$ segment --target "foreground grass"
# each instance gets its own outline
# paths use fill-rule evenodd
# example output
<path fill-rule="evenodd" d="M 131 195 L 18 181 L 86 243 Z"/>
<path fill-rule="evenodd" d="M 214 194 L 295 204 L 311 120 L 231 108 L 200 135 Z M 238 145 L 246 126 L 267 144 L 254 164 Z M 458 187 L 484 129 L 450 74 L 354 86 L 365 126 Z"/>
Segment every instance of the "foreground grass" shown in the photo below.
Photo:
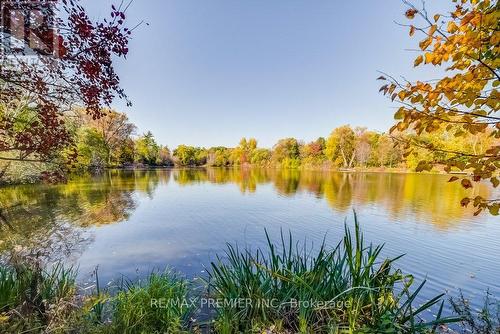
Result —
<path fill-rule="evenodd" d="M 54 266 L 48 271 L 44 271 L 35 264 L 28 264 L 24 263 L 13 266 L 0 266 L 0 332 L 11 333 L 16 333 L 50 331 L 57 332 L 59 327 L 67 325 L 66 321 L 70 319 L 74 309 L 74 299 L 77 288 L 75 282 L 76 272 L 71 268 L 64 268 L 59 264 Z"/>
<path fill-rule="evenodd" d="M 476 315 L 464 297 L 451 301 L 452 307 L 460 317 L 442 318 L 443 295 L 439 295 L 420 305 L 415 304 L 426 282 L 415 287 L 413 277 L 393 268 L 395 259 L 381 259 L 382 246 L 365 245 L 357 220 L 353 232 L 346 227 L 343 239 L 336 247 L 329 249 L 324 242 L 317 251 L 295 243 L 291 235 L 282 235 L 279 243 L 273 243 L 267 235 L 267 247 L 253 252 L 229 245 L 225 255 L 211 264 L 203 294 L 197 294 L 191 283 L 170 271 L 151 273 L 146 280 L 135 282 L 122 282 L 116 291 L 100 291 L 97 274 L 96 289 L 90 294 L 82 294 L 75 283 L 76 271 L 57 265 L 48 270 L 43 270 L 37 265 L 15 264 L 0 266 L 0 333 L 186 333 L 190 332 L 243 333 L 458 333 L 446 329 L 446 323 L 462 321 L 463 333 L 498 333 L 500 327 L 498 319 L 500 304 L 489 296 L 484 307 Z M 211 310 L 211 320 L 200 324 L 192 319 L 201 312 L 200 303 L 191 303 L 194 295 L 201 298 L 226 301 Z M 436 313 L 435 319 L 427 320 L 421 315 L 432 310 Z M 154 301 L 163 300 L 163 305 L 157 305 Z"/>
<path fill-rule="evenodd" d="M 184 280 L 179 278 L 172 273 L 166 273 L 161 274 L 152 273 L 146 282 L 127 284 L 127 288 L 119 292 L 113 300 L 112 323 L 111 327 L 113 332 L 122 333 L 141 333 L 146 332 L 151 333 L 156 331 L 160 332 L 173 333 L 181 332 L 188 322 L 188 318 L 192 311 L 188 304 L 176 303 L 170 304 L 166 307 L 156 305 L 152 305 L 151 301 L 163 299 L 168 300 L 182 300 L 188 297 L 188 283 Z"/>
<path fill-rule="evenodd" d="M 356 219 L 354 234 L 346 226 L 344 239 L 332 250 L 328 250 L 324 242 L 312 257 L 312 249 L 296 246 L 291 235 L 281 237 L 281 244 L 275 245 L 267 235 L 267 249 L 260 249 L 253 253 L 230 246 L 226 254 L 227 260 L 221 258 L 211 267 L 209 285 L 217 297 L 233 299 L 242 298 L 252 301 L 241 307 L 230 306 L 217 308 L 216 327 L 220 333 L 232 333 L 271 328 L 293 333 L 338 333 L 343 332 L 376 333 L 424 333 L 436 331 L 437 325 L 458 320 L 454 318 L 441 318 L 443 302 L 440 294 L 417 308 L 415 301 L 425 282 L 413 289 L 413 277 L 392 268 L 395 259 L 380 260 L 381 246 L 365 245 Z M 440 302 L 436 320 L 425 322 L 419 315 Z M 293 303 L 289 301 L 307 301 L 304 303 Z M 260 301 L 274 301 L 274 303 L 264 303 Z M 314 305 L 313 301 L 322 301 Z"/>

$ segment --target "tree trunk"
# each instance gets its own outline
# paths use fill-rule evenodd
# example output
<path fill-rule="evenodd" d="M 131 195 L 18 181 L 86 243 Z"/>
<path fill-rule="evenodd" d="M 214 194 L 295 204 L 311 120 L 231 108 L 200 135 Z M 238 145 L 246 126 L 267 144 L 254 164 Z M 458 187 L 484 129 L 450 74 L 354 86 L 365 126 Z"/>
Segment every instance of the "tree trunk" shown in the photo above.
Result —
<path fill-rule="evenodd" d="M 348 167 L 348 168 L 352 168 L 353 162 L 354 162 L 355 154 L 353 153 L 350 160 Z"/>
<path fill-rule="evenodd" d="M 343 167 L 346 168 L 347 168 L 347 160 L 345 155 L 344 152 L 343 148 L 340 148 L 341 154 L 342 154 L 343 162 Z"/>

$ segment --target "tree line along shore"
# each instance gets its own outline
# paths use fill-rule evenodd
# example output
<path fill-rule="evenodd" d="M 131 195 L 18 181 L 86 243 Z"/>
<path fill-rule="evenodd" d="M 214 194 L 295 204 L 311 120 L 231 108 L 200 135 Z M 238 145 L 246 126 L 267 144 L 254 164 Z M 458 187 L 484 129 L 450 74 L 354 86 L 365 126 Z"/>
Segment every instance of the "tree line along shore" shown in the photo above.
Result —
<path fill-rule="evenodd" d="M 173 166 L 180 167 L 250 167 L 353 171 L 379 171 L 410 172 L 418 170 L 420 161 L 438 161 L 447 159 L 445 151 L 452 151 L 459 148 L 472 154 L 479 154 L 485 151 L 491 144 L 492 137 L 487 133 L 458 137 L 453 135 L 453 129 L 443 130 L 426 135 L 423 139 L 444 150 L 430 151 L 424 148 L 416 148 L 408 155 L 400 144 L 417 135 L 408 131 L 390 134 L 373 131 L 363 127 L 353 127 L 346 125 L 336 128 L 327 136 L 308 142 L 291 137 L 281 139 L 271 148 L 259 147 L 256 138 L 242 138 L 235 147 L 200 147 L 181 145 L 172 150 L 168 146 L 159 144 L 151 131 L 137 136 L 137 127 L 128 118 L 126 114 L 112 110 L 105 110 L 102 118 L 94 119 L 82 110 L 76 109 L 67 114 L 65 123 L 72 138 L 73 145 L 71 149 L 63 148 L 53 153 L 50 161 L 26 163 L 27 162 L 4 161 L 0 162 L 1 170 L 0 180 L 6 183 L 34 182 L 45 176 L 53 176 L 51 172 L 56 171 L 64 175 L 102 170 L 106 168 L 144 168 Z M 31 111 L 27 108 L 24 112 L 28 118 Z M 435 172 L 444 170 L 437 165 Z"/>

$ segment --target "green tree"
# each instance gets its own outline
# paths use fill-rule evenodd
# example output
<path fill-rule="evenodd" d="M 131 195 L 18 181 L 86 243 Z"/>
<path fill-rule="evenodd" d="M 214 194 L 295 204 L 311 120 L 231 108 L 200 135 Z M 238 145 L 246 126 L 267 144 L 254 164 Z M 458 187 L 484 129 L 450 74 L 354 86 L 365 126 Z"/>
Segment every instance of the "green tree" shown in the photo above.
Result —
<path fill-rule="evenodd" d="M 208 166 L 219 167 L 229 166 L 230 164 L 230 150 L 225 147 L 213 147 L 208 150 L 207 155 L 207 164 Z"/>
<path fill-rule="evenodd" d="M 269 149 L 263 148 L 258 148 L 253 151 L 251 158 L 251 163 L 258 166 L 263 167 L 268 165 L 271 159 L 272 153 Z"/>
<path fill-rule="evenodd" d="M 95 119 L 89 115 L 82 109 L 75 109 L 74 113 L 78 120 L 79 126 L 90 127 L 101 133 L 107 150 L 106 163 L 109 167 L 120 162 L 121 146 L 125 145 L 132 135 L 136 130 L 136 126 L 129 121 L 128 117 L 125 113 L 121 113 L 114 110 L 104 109 L 102 111 L 103 116 L 97 119 Z"/>
<path fill-rule="evenodd" d="M 207 150 L 203 148 L 184 145 L 179 145 L 174 151 L 173 155 L 174 157 L 174 162 L 179 165 L 184 166 L 197 166 L 206 165 L 209 154 Z"/>
<path fill-rule="evenodd" d="M 82 170 L 91 169 L 101 169 L 106 167 L 106 163 L 109 152 L 102 134 L 93 128 L 84 128 L 79 132 L 78 137 L 77 150 L 78 156 L 76 164 L 78 169 Z"/>
<path fill-rule="evenodd" d="M 158 159 L 160 147 L 156 142 L 152 133 L 149 130 L 147 133 L 137 139 L 135 145 L 135 161 L 138 162 L 151 165 L 156 165 Z"/>

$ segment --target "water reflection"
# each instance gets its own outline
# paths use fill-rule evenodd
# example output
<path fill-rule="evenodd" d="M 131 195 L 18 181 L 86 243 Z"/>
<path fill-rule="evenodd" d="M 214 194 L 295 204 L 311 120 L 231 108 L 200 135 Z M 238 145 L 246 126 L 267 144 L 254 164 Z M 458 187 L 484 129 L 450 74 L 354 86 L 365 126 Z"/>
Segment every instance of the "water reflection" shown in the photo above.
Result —
<path fill-rule="evenodd" d="M 139 193 L 153 199 L 158 185 L 168 185 L 170 178 L 180 187 L 204 183 L 237 185 L 242 194 L 257 192 L 259 186 L 270 184 L 279 196 L 290 197 L 303 192 L 325 200 L 336 213 L 347 214 L 354 207 L 373 206 L 388 213 L 391 220 L 410 220 L 432 224 L 436 228 L 445 230 L 463 222 L 460 218 L 472 216 L 472 211 L 461 208 L 458 204 L 461 198 L 470 194 L 456 184 L 446 183 L 446 176 L 437 175 L 365 173 L 336 173 L 308 171 L 261 169 L 189 169 L 140 171 L 108 171 L 101 176 L 76 178 L 63 185 L 23 185 L 3 188 L 0 193 L 0 251 L 5 253 L 20 245 L 27 254 L 51 258 L 64 257 L 83 249 L 93 238 L 88 228 L 127 221 L 136 207 L 136 197 Z M 491 196 L 491 188 L 484 184 L 474 188 L 474 195 Z"/>
<path fill-rule="evenodd" d="M 105 174 L 97 177 L 83 177 L 74 179 L 67 184 L 59 185 L 26 185 L 1 188 L 0 197 L 0 250 L 4 255 L 14 250 L 24 256 L 29 256 L 45 258 L 49 260 L 55 260 L 79 253 L 92 241 L 92 235 L 86 228 L 116 223 L 127 220 L 136 207 L 134 196 L 135 192 L 142 192 L 153 198 L 154 191 L 160 182 L 168 182 L 169 173 L 154 173 L 143 171 L 139 171 L 132 173 L 124 173 L 117 171 L 110 171 Z"/>
<path fill-rule="evenodd" d="M 407 218 L 433 224 L 436 228 L 446 229 L 455 225 L 458 219 L 471 216 L 473 212 L 472 208 L 466 209 L 460 207 L 459 202 L 463 197 L 480 195 L 486 198 L 492 197 L 492 188 L 486 184 L 480 184 L 470 191 L 466 191 L 456 183 L 447 183 L 448 176 L 442 175 L 416 174 L 368 173 L 339 173 L 311 171 L 262 169 L 206 169 L 174 170 L 174 181 L 181 185 L 186 185 L 207 182 L 218 184 L 232 183 L 237 185 L 242 193 L 255 193 L 259 185 L 271 183 L 278 194 L 285 196 L 292 196 L 299 192 L 305 192 L 313 194 L 319 198 L 324 198 L 333 209 L 340 213 L 346 213 L 356 206 L 375 205 L 383 208 L 389 212 L 392 219 L 400 220 Z"/>

